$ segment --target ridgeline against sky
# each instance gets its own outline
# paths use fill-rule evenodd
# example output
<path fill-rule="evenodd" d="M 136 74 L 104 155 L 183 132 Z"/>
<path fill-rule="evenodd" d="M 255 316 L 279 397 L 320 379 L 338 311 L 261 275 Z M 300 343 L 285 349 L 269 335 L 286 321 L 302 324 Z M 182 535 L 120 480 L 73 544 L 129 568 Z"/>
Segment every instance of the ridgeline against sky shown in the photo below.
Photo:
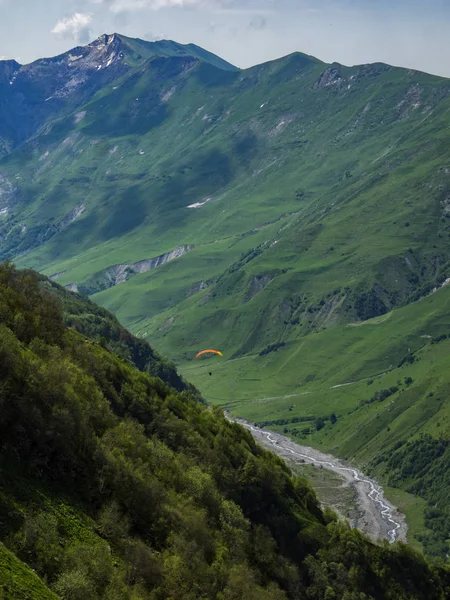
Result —
<path fill-rule="evenodd" d="M 450 25 L 450 4 L 441 0 L 390 1 L 386 0 L 279 0 L 133 0 L 23 0 L 0 0 L 0 55 L 24 63 L 40 57 L 56 55 L 78 44 L 85 44 L 106 31 L 119 31 L 131 37 L 139 37 L 152 41 L 164 38 L 186 43 L 194 42 L 212 51 L 240 67 L 246 67 L 298 51 L 313 55 L 327 62 L 337 61 L 349 65 L 373 62 L 384 62 L 450 77 L 448 62 L 450 47 L 448 32 Z"/>

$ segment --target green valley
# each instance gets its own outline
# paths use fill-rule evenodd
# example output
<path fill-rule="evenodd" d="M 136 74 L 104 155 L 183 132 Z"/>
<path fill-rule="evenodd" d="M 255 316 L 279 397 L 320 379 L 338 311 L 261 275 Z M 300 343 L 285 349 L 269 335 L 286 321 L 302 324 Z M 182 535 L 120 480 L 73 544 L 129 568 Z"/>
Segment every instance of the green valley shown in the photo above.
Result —
<path fill-rule="evenodd" d="M 145 369 L 181 390 L 198 393 L 177 375 L 173 362 L 209 403 L 354 462 L 389 486 L 402 502 L 411 526 L 411 540 L 430 555 L 447 559 L 450 535 L 449 427 L 450 273 L 450 80 L 378 63 L 351 67 L 329 63 L 298 53 L 242 71 L 195 46 L 165 42 L 149 43 L 114 34 L 54 59 L 23 66 L 0 62 L 0 80 L 10 121 L 16 123 L 14 109 L 19 93 L 38 110 L 14 134 L 0 127 L 0 257 L 37 270 L 71 290 L 78 291 L 110 311 L 137 337 L 146 339 L 170 361 L 162 361 L 156 352 L 145 350 Z M 124 330 L 101 313 L 87 320 L 72 315 L 66 324 L 99 341 L 113 338 L 109 348 L 130 362 L 140 353 L 139 344 L 123 345 Z M 198 349 L 221 348 L 226 358 L 192 361 Z"/>
<path fill-rule="evenodd" d="M 450 590 L 450 571 L 442 564 L 430 564 L 404 544 L 377 545 L 339 521 L 333 513 L 322 511 L 307 480 L 292 475 L 282 460 L 258 446 L 245 428 L 226 420 L 218 408 L 210 410 L 186 388 L 180 393 L 121 357 L 115 334 L 116 320 L 101 310 L 30 271 L 18 271 L 4 263 L 0 268 L 1 437 L 0 456 L 0 592 L 3 598 L 121 600 L 214 598 L 218 600 L 247 599 L 283 600 L 310 597 L 318 600 L 358 598 L 445 600 Z M 95 325 L 108 324 L 113 332 L 98 343 L 63 323 L 77 315 L 77 324 L 95 331 Z M 121 331 L 128 350 L 143 344 Z"/>

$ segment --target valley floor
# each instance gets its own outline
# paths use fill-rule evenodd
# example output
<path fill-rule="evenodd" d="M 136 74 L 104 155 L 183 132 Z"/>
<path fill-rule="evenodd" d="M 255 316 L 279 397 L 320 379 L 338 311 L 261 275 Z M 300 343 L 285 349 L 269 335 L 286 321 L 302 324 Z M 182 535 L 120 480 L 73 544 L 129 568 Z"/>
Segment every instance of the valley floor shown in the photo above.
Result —
<path fill-rule="evenodd" d="M 385 498 L 381 487 L 375 482 L 348 465 L 330 455 L 321 452 L 315 449 L 297 444 L 285 436 L 258 428 L 243 420 L 237 419 L 238 422 L 248 428 L 259 443 L 272 451 L 285 460 L 297 470 L 299 465 L 310 464 L 321 469 L 333 472 L 340 480 L 336 487 L 343 488 L 346 501 L 343 506 L 339 506 L 342 500 L 342 492 L 337 498 L 337 502 L 325 497 L 317 490 L 323 504 L 328 505 L 338 512 L 349 521 L 351 526 L 356 527 L 362 531 L 375 541 L 384 538 L 391 542 L 398 541 L 406 542 L 407 526 L 405 516 Z M 350 494 L 345 494 L 345 489 L 350 490 Z M 354 507 L 348 506 L 354 502 Z"/>

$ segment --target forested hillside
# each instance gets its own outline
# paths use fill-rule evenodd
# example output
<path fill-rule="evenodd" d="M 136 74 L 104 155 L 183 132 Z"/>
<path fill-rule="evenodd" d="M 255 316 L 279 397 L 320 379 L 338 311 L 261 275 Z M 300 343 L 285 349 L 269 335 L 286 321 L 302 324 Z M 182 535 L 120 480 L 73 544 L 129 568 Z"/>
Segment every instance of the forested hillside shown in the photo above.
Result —
<path fill-rule="evenodd" d="M 136 338 L 120 324 L 116 317 L 87 298 L 68 291 L 63 287 L 41 275 L 40 280 L 43 286 L 55 292 L 61 300 L 64 319 L 65 324 L 129 362 L 140 370 L 161 378 L 166 383 L 179 391 L 188 391 L 196 397 L 200 398 L 199 392 L 189 383 L 183 380 L 177 372 L 174 364 L 158 354 L 145 340 Z"/>
<path fill-rule="evenodd" d="M 293 477 L 280 459 L 256 446 L 248 431 L 226 420 L 219 409 L 208 409 L 187 391 L 178 392 L 163 381 L 137 369 L 105 347 L 109 339 L 98 345 L 64 324 L 60 297 L 51 285 L 32 272 L 17 272 L 9 263 L 0 266 L 0 471 L 0 588 L 3 598 L 66 599 L 245 599 L 407 599 L 414 598 L 444 600 L 450 593 L 450 572 L 444 567 L 432 566 L 404 545 L 376 546 L 320 510 L 315 495 L 305 480 Z"/>

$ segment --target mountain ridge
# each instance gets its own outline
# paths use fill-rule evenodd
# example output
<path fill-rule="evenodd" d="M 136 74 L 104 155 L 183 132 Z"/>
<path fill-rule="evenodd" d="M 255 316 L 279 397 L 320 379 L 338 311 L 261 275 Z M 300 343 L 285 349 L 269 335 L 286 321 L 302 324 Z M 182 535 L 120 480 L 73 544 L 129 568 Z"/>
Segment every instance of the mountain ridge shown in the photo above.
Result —
<path fill-rule="evenodd" d="M 88 101 L 104 86 L 120 78 L 134 69 L 142 67 L 148 62 L 160 58 L 199 61 L 231 72 L 237 69 L 222 59 L 193 45 L 184 46 L 171 41 L 149 42 L 137 39 L 135 40 L 115 33 L 110 35 L 104 34 L 86 46 L 78 46 L 55 57 L 37 59 L 29 64 L 22 65 L 14 61 L 0 61 L 0 88 L 4 97 L 0 115 L 0 127 L 6 122 L 17 128 L 16 135 L 9 135 L 0 128 L 0 151 L 6 154 L 34 135 L 54 118 Z"/>
<path fill-rule="evenodd" d="M 0 65 L 6 65 L 16 67 L 29 67 L 33 65 L 51 62 L 59 62 L 65 59 L 71 60 L 69 56 L 78 56 L 79 51 L 85 53 L 94 52 L 98 49 L 111 46 L 111 50 L 126 49 L 134 53 L 137 47 L 146 52 L 148 58 L 155 56 L 195 56 L 202 60 L 215 62 L 215 66 L 222 65 L 223 68 L 233 70 L 240 70 L 238 68 L 210 52 L 193 43 L 183 44 L 170 40 L 147 41 L 139 38 L 131 38 L 115 32 L 111 34 L 105 33 L 86 45 L 82 46 L 76 46 L 55 56 L 37 58 L 30 62 L 21 64 L 14 59 L 4 59 L 0 60 Z"/>

